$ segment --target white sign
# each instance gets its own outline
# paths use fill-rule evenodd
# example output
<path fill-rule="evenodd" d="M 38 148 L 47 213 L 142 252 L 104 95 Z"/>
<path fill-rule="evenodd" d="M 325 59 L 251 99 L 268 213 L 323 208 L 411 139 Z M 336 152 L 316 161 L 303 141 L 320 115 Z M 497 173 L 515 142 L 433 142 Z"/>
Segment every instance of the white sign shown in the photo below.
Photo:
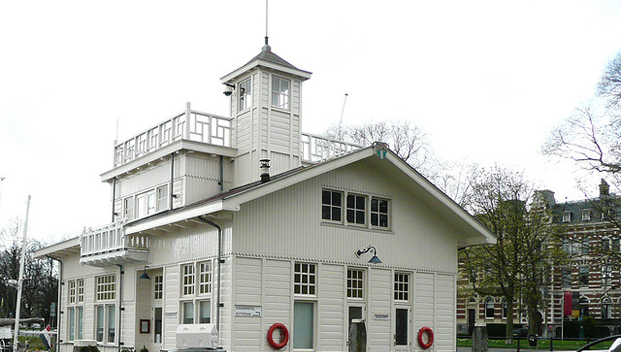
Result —
<path fill-rule="evenodd" d="M 174 312 L 165 312 L 165 318 L 175 318 L 177 317 L 177 313 L 176 311 Z"/>
<path fill-rule="evenodd" d="M 389 319 L 389 315 L 387 314 L 374 314 L 373 320 L 388 321 Z"/>
<path fill-rule="evenodd" d="M 237 305 L 235 305 L 235 306 L 235 316 L 238 317 L 261 317 L 262 313 L 262 307 L 260 306 Z"/>

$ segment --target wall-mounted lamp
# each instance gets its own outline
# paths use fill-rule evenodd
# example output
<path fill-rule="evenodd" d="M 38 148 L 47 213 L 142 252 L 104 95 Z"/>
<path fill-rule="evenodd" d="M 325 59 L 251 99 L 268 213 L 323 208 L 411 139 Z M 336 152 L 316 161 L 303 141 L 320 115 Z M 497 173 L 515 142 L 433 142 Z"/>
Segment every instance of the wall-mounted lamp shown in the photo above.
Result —
<path fill-rule="evenodd" d="M 355 253 L 357 257 L 360 257 L 360 255 L 368 252 L 371 250 L 373 250 L 373 255 L 371 259 L 370 258 L 369 263 L 375 264 L 382 263 L 382 261 L 378 258 L 376 249 L 373 245 L 369 245 L 366 249 L 362 250 L 358 249 Z"/>
<path fill-rule="evenodd" d="M 151 278 L 149 276 L 146 271 L 146 265 L 144 268 L 143 274 L 138 278 L 141 279 L 146 280 L 150 280 Z"/>

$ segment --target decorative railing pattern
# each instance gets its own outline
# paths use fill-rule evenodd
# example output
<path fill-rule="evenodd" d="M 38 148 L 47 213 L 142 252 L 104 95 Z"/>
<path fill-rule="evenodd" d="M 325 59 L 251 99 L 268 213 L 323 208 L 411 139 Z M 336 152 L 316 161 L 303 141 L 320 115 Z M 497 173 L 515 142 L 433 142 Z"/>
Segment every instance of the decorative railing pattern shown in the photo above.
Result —
<path fill-rule="evenodd" d="M 186 112 L 173 117 L 127 140 L 116 145 L 114 152 L 114 167 L 120 166 L 181 139 L 196 141 L 209 144 L 231 147 L 231 118 L 190 110 L 188 105 Z"/>
<path fill-rule="evenodd" d="M 310 162 L 317 162 L 337 157 L 351 152 L 362 147 L 362 146 L 355 144 L 323 137 L 309 134 L 302 134 L 302 160 Z"/>
<path fill-rule="evenodd" d="M 122 220 L 96 228 L 86 228 L 80 236 L 81 256 L 85 256 L 119 250 L 125 249 L 142 250 L 149 250 L 149 239 L 148 235 L 137 234 L 125 235 Z"/>
<path fill-rule="evenodd" d="M 175 116 L 127 140 L 116 145 L 114 151 L 114 167 L 118 167 L 179 140 L 190 140 L 220 146 L 231 147 L 231 137 L 232 119 L 230 118 L 191 110 L 188 104 L 185 112 Z M 302 134 L 301 147 L 302 160 L 309 162 L 317 162 L 340 156 L 360 148 L 360 145 L 309 134 Z"/>

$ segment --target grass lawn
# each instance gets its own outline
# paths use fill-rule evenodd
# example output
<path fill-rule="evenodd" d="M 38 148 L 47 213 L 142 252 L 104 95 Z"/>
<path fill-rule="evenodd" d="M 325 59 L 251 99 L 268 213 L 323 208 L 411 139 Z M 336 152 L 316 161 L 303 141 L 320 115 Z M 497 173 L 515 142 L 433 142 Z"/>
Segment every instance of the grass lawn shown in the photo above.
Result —
<path fill-rule="evenodd" d="M 567 340 L 554 340 L 553 345 L 553 350 L 575 350 L 587 344 L 587 341 Z M 504 339 L 491 339 L 487 342 L 489 347 L 500 348 L 508 348 L 515 349 L 517 346 L 517 339 L 515 339 L 508 345 Z M 536 349 L 550 351 L 550 339 L 539 339 Z M 457 347 L 472 347 L 472 340 L 469 338 L 458 338 L 457 343 Z M 608 349 L 613 342 L 612 340 L 610 341 L 606 341 L 592 348 L 593 349 Z M 524 349 L 528 349 L 529 343 L 527 339 L 520 339 L 520 347 Z"/>

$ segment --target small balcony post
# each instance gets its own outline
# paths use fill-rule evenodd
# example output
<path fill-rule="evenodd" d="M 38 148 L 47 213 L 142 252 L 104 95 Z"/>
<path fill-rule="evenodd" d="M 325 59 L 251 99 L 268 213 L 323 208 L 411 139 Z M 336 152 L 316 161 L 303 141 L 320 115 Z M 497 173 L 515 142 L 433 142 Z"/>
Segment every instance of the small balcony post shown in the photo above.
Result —
<path fill-rule="evenodd" d="M 191 111 L 191 107 L 190 102 L 186 102 L 186 110 L 185 115 L 186 119 L 185 121 L 184 128 L 183 139 L 189 140 L 190 132 L 190 125 Z"/>

